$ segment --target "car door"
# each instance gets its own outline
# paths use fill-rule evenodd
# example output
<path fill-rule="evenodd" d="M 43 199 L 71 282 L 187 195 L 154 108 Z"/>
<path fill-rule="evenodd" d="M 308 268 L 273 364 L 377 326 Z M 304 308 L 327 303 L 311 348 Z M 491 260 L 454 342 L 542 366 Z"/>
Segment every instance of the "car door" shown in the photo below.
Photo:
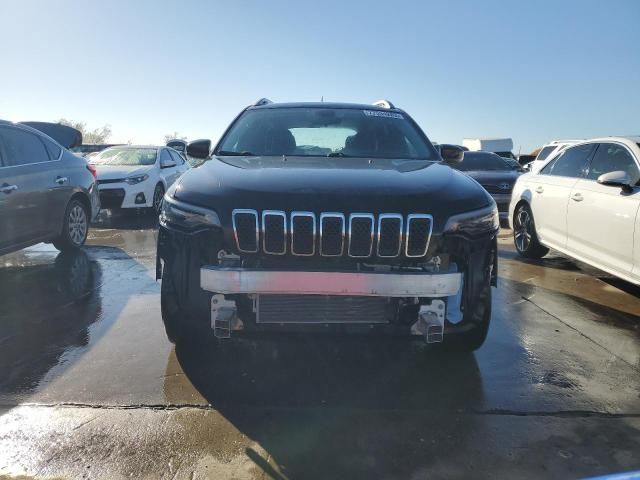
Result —
<path fill-rule="evenodd" d="M 600 143 L 584 178 L 578 180 L 571 191 L 567 214 L 567 223 L 568 231 L 567 248 L 568 252 L 578 258 L 596 266 L 623 275 L 630 275 L 633 264 L 634 231 L 640 200 L 640 189 L 636 186 L 630 193 L 624 193 L 619 186 L 606 186 L 598 183 L 597 178 L 602 174 L 621 170 L 627 172 L 634 186 L 640 179 L 640 169 L 634 156 L 622 143 Z"/>
<path fill-rule="evenodd" d="M 73 173 L 74 168 L 64 161 L 61 147 L 46 137 L 40 136 L 41 141 L 43 142 L 48 153 L 50 162 L 41 165 L 42 173 L 48 175 L 49 188 L 45 193 L 47 212 L 45 216 L 46 226 L 49 232 L 56 233 L 61 230 L 64 214 L 68 203 L 73 193 Z"/>
<path fill-rule="evenodd" d="M 14 180 L 8 175 L 8 171 L 4 168 L 7 166 L 4 159 L 4 151 L 1 136 L 0 139 L 0 253 L 10 245 L 13 241 L 13 236 L 12 229 L 8 227 L 13 224 L 14 220 L 11 209 L 9 207 L 10 194 L 13 193 L 14 185 L 9 183 Z"/>
<path fill-rule="evenodd" d="M 177 172 L 177 164 L 175 160 L 171 154 L 170 149 L 165 148 L 161 150 L 160 157 L 160 171 L 161 175 L 165 181 L 167 188 L 174 182 L 178 175 Z"/>
<path fill-rule="evenodd" d="M 47 193 L 52 183 L 47 168 L 50 158 L 45 146 L 39 136 L 23 129 L 10 126 L 0 126 L 0 147 L 2 151 L 3 165 L 0 169 L 0 198 L 1 220 L 0 248 L 7 248 L 41 239 L 50 233 L 47 228 Z"/>
<path fill-rule="evenodd" d="M 541 241 L 546 245 L 561 250 L 565 249 L 567 240 L 567 207 L 571 190 L 579 178 L 583 176 L 589 160 L 595 148 L 594 144 L 583 144 L 566 149 L 546 165 L 538 175 L 534 175 L 530 181 L 532 190 L 531 195 L 531 206 L 537 234 Z"/>
<path fill-rule="evenodd" d="M 174 159 L 176 162 L 176 179 L 178 178 L 188 170 L 189 166 L 182 155 L 178 152 L 173 152 L 172 150 L 171 154 Z"/>

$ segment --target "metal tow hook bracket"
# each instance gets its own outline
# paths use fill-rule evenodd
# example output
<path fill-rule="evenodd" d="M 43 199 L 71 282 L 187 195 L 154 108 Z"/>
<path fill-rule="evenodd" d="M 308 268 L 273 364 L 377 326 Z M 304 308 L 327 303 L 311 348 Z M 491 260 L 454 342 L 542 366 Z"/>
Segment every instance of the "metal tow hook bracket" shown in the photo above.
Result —
<path fill-rule="evenodd" d="M 418 316 L 418 320 L 411 326 L 411 333 L 414 335 L 424 335 L 426 343 L 438 343 L 443 342 L 445 314 L 445 302 L 442 300 L 432 300 L 431 304 L 427 305 L 421 305 Z"/>
<path fill-rule="evenodd" d="M 236 329 L 239 320 L 237 316 L 237 309 L 234 301 L 226 300 L 223 295 L 217 294 L 212 296 L 211 301 L 211 328 L 213 329 L 215 338 L 231 338 L 231 329 Z"/>

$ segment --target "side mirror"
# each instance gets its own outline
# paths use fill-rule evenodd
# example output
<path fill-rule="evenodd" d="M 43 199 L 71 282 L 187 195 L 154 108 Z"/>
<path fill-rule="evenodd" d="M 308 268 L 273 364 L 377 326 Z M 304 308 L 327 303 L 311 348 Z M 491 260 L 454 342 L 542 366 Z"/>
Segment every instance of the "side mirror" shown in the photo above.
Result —
<path fill-rule="evenodd" d="M 161 161 L 160 169 L 168 168 L 171 168 L 176 166 L 177 164 L 173 161 Z"/>
<path fill-rule="evenodd" d="M 622 171 L 613 171 L 601 175 L 597 178 L 597 182 L 602 185 L 609 186 L 620 187 L 625 193 L 629 193 L 633 191 L 631 180 L 629 176 L 626 172 Z"/>
<path fill-rule="evenodd" d="M 187 156 L 196 158 L 205 159 L 210 156 L 211 144 L 211 140 L 207 139 L 203 139 L 199 140 L 195 140 L 191 142 L 187 145 L 186 152 Z"/>
<path fill-rule="evenodd" d="M 440 152 L 441 156 L 446 163 L 452 164 L 456 164 L 462 162 L 464 155 L 464 150 L 460 147 L 455 145 L 441 144 L 440 147 Z"/>

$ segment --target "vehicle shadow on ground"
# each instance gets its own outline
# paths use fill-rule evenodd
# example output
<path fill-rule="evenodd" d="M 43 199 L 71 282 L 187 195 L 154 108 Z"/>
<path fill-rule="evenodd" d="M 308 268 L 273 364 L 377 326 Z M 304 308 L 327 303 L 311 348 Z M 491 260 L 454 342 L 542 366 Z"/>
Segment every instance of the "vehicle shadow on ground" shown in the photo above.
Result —
<path fill-rule="evenodd" d="M 89 246 L 75 252 L 61 253 L 51 249 L 27 249 L 4 257 L 0 265 L 0 290 L 3 296 L 0 305 L 0 404 L 16 405 L 47 389 L 48 384 L 63 376 L 66 371 L 82 359 L 85 353 L 102 338 L 119 318 L 120 313 L 136 290 L 131 290 L 126 277 L 134 277 L 137 290 L 141 289 L 139 280 L 148 269 L 120 248 L 105 246 Z M 149 276 L 146 284 L 157 290 L 156 282 Z"/>
<path fill-rule="evenodd" d="M 484 395 L 480 371 L 473 354 L 451 355 L 430 351 L 407 342 L 371 339 L 295 337 L 276 340 L 262 340 L 223 344 L 200 342 L 196 349 L 193 344 L 176 347 L 176 357 L 188 380 L 207 401 L 241 432 L 258 443 L 268 454 L 268 458 L 250 447 L 245 453 L 262 470 L 273 478 L 360 478 L 364 472 L 378 476 L 401 473 L 400 479 L 414 474 L 417 465 L 427 465 L 455 453 L 441 446 L 453 442 L 448 432 L 449 422 L 442 413 L 458 413 L 482 408 Z M 168 373 L 174 370 L 170 357 L 164 393 L 170 403 L 181 401 L 180 380 Z M 474 429 L 474 419 L 469 417 L 455 438 L 455 452 L 464 447 L 465 433 Z"/>
<path fill-rule="evenodd" d="M 552 254 L 541 259 L 528 259 L 521 256 L 514 250 L 506 250 L 503 248 L 499 248 L 498 253 L 498 258 L 510 260 L 524 264 L 537 266 L 565 271 L 581 271 L 581 267 L 572 260 L 562 256 Z"/>
<path fill-rule="evenodd" d="M 114 210 L 102 209 L 92 224 L 93 227 L 98 228 L 123 230 L 154 229 L 158 229 L 158 215 L 150 209 L 130 209 Z"/>
<path fill-rule="evenodd" d="M 530 292 L 523 297 L 527 298 L 535 294 L 538 289 L 558 297 L 559 303 L 564 299 L 570 299 L 586 307 L 604 319 L 614 316 L 622 315 L 632 319 L 640 325 L 640 287 L 583 263 L 557 254 L 552 254 L 537 260 L 523 258 L 513 251 L 500 250 L 499 258 L 506 261 L 499 264 L 499 277 L 504 281 L 514 281 L 522 284 L 524 289 Z M 555 269 L 559 271 L 550 275 L 550 269 Z"/>
<path fill-rule="evenodd" d="M 102 311 L 99 292 L 102 281 L 102 272 L 99 263 L 92 260 L 84 250 L 69 253 L 58 253 L 53 259 L 50 251 L 39 255 L 14 257 L 17 261 L 13 264 L 10 259 L 0 270 L 0 289 L 4 298 L 0 304 L 0 397 L 7 393 L 20 396 L 28 394 L 36 386 L 52 367 L 58 364 L 65 353 L 74 348 L 86 346 L 89 341 L 88 328 L 101 317 Z"/>

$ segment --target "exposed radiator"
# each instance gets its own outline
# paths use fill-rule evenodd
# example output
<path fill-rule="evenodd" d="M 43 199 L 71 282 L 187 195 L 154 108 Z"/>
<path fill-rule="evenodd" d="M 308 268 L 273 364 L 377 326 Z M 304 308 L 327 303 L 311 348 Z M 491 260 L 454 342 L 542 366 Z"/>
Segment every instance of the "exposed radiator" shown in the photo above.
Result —
<path fill-rule="evenodd" d="M 385 297 L 335 296 L 313 295 L 258 295 L 257 300 L 256 323 L 287 323 L 310 324 L 339 323 L 388 323 L 394 320 L 396 309 L 396 302 Z"/>

